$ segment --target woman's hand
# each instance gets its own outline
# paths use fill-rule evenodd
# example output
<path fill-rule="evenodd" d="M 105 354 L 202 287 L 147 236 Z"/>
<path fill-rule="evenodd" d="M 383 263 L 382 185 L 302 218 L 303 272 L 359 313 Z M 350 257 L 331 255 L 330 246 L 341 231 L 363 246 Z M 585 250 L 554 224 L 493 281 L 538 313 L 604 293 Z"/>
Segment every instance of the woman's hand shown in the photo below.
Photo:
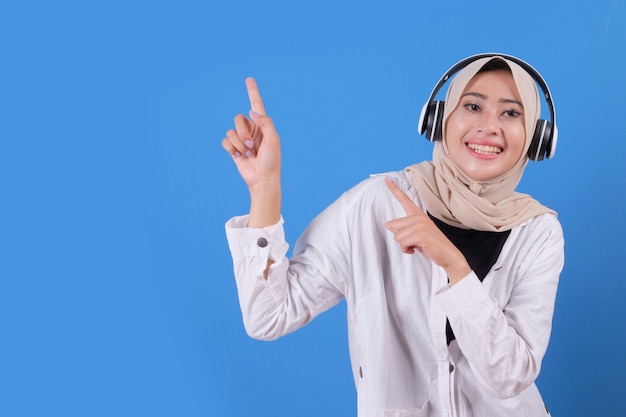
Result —
<path fill-rule="evenodd" d="M 227 131 L 226 136 L 222 141 L 223 148 L 231 155 L 240 174 L 249 188 L 251 199 L 250 215 L 248 227 L 265 227 L 276 223 L 280 219 L 281 201 L 280 174 L 281 162 L 280 139 L 271 119 L 266 115 L 264 105 L 254 78 L 246 78 L 246 85 L 250 102 L 249 118 L 239 114 L 234 119 L 235 128 Z"/>
<path fill-rule="evenodd" d="M 223 148 L 232 156 L 240 174 L 248 186 L 252 189 L 260 185 L 279 181 L 281 160 L 280 145 L 280 139 L 271 119 L 266 116 L 263 102 L 254 78 L 246 78 L 246 85 L 250 102 L 249 119 L 240 113 L 234 119 L 234 129 L 228 130 L 222 142 Z"/>
<path fill-rule="evenodd" d="M 384 178 L 387 186 L 403 207 L 407 216 L 391 220 L 386 223 L 387 229 L 393 233 L 395 239 L 399 244 L 403 253 L 412 254 L 417 251 L 445 269 L 452 286 L 470 273 L 471 269 L 464 256 L 423 211 L 389 178 Z"/>

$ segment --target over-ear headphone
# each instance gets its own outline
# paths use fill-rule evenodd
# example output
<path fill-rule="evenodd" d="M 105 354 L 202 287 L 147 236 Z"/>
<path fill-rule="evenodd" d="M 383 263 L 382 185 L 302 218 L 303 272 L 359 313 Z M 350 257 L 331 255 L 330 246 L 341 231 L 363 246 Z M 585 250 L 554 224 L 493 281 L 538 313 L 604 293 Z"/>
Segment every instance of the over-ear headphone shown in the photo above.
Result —
<path fill-rule="evenodd" d="M 435 98 L 439 90 L 452 75 L 476 60 L 489 57 L 502 57 L 519 65 L 532 77 L 542 90 L 549 108 L 551 120 L 538 119 L 528 152 L 529 159 L 539 161 L 545 158 L 549 159 L 554 156 L 558 137 L 558 130 L 556 124 L 556 113 L 551 94 L 546 82 L 543 78 L 531 65 L 520 59 L 510 55 L 495 53 L 484 53 L 470 56 L 456 63 L 446 71 L 434 88 L 428 100 L 422 108 L 418 125 L 418 132 L 431 141 L 437 141 L 442 139 L 444 101 L 437 101 Z"/>

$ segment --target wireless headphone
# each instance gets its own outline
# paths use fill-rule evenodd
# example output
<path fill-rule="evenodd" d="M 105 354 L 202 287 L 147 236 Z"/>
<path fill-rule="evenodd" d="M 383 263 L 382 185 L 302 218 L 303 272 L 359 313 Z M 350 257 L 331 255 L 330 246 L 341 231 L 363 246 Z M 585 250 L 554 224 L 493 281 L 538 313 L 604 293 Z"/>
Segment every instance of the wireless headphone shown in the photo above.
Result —
<path fill-rule="evenodd" d="M 528 152 L 529 160 L 539 161 L 545 158 L 549 159 L 554 156 L 558 137 L 558 130 L 556 124 L 556 112 L 548 86 L 544 79 L 532 66 L 520 59 L 506 54 L 486 53 L 473 55 L 458 62 L 446 71 L 434 88 L 428 100 L 422 108 L 418 125 L 418 132 L 426 137 L 430 141 L 437 141 L 442 139 L 444 101 L 436 101 L 435 96 L 448 79 L 457 72 L 478 59 L 490 57 L 502 57 L 519 65 L 535 80 L 543 92 L 550 111 L 551 121 L 540 119 L 536 121 L 535 129 Z"/>

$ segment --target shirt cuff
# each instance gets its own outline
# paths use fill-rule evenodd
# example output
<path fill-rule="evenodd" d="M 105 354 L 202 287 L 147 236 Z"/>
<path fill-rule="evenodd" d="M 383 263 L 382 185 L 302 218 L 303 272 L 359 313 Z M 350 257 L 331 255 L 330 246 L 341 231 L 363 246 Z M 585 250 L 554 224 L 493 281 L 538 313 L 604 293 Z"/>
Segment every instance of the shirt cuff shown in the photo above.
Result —
<path fill-rule="evenodd" d="M 466 316 L 477 317 L 490 314 L 490 310 L 486 307 L 490 297 L 482 284 L 473 271 L 470 274 L 453 286 L 447 286 L 437 292 L 435 296 L 437 301 L 444 311 L 450 318 L 455 317 Z"/>
<path fill-rule="evenodd" d="M 225 225 L 226 233 L 231 254 L 234 259 L 249 257 L 259 257 L 272 259 L 274 261 L 284 256 L 288 249 L 288 245 L 285 240 L 284 227 L 283 228 L 284 220 L 282 216 L 276 224 L 261 228 L 253 228 L 247 227 L 249 215 L 243 216 L 236 216 L 228 220 Z"/>

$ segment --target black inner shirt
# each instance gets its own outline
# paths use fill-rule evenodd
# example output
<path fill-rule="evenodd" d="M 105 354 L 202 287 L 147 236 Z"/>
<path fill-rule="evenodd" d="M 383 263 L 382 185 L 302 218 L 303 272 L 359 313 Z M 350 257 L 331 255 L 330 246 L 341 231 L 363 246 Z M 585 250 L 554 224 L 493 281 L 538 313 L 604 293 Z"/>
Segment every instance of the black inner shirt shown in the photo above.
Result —
<path fill-rule="evenodd" d="M 444 234 L 464 255 L 468 263 L 479 279 L 482 282 L 497 260 L 504 245 L 507 239 L 510 234 L 510 230 L 501 232 L 483 231 L 458 228 L 447 224 L 428 213 L 431 219 Z M 455 337 L 448 320 L 446 326 L 446 334 L 448 345 Z"/>

